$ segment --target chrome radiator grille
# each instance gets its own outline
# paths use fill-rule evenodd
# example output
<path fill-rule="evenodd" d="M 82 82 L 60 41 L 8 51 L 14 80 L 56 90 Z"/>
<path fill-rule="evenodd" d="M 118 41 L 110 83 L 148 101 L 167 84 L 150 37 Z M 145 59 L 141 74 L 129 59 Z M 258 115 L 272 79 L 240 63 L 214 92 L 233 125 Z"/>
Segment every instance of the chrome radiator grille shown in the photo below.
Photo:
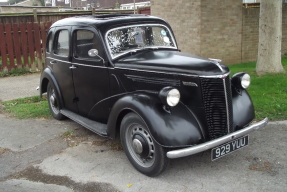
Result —
<path fill-rule="evenodd" d="M 232 101 L 232 96 L 229 75 L 225 79 L 217 78 L 201 78 L 201 83 L 203 99 L 207 125 L 208 129 L 209 139 L 215 139 L 233 131 L 233 127 L 232 122 L 233 122 Z"/>

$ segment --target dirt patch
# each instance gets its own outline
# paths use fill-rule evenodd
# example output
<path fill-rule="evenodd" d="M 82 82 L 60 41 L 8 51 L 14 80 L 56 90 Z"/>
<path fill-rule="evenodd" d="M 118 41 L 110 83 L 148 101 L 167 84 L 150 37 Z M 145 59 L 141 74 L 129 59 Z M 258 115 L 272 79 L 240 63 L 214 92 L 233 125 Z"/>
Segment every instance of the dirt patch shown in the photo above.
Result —
<path fill-rule="evenodd" d="M 98 146 L 102 146 L 104 145 L 110 148 L 111 150 L 122 151 L 123 149 L 121 145 L 120 139 L 118 138 L 114 140 L 113 140 L 99 136 L 92 132 L 86 129 L 77 129 L 73 131 L 68 131 L 63 134 L 62 137 L 67 143 L 69 147 L 71 147 L 78 146 L 80 143 L 85 142 L 91 142 L 92 145 Z"/>
<path fill-rule="evenodd" d="M 104 138 L 105 139 L 93 141 L 92 144 L 93 145 L 100 146 L 104 145 L 109 147 L 110 148 L 112 149 L 110 150 L 121 151 L 123 150 L 121 143 L 119 139 L 113 140 L 108 139 Z"/>
<path fill-rule="evenodd" d="M 279 173 L 275 170 L 275 168 L 271 162 L 263 160 L 257 157 L 252 158 L 250 157 L 246 159 L 250 162 L 249 169 L 253 171 L 257 171 L 266 172 L 273 176 L 274 176 Z"/>
<path fill-rule="evenodd" d="M 86 141 L 87 141 L 88 138 L 86 137 L 76 136 L 70 135 L 68 136 L 63 136 L 64 139 L 67 143 L 69 147 L 73 147 L 78 146 L 81 142 Z"/>
<path fill-rule="evenodd" d="M 1 155 L 9 151 L 10 151 L 10 149 L 4 148 L 0 148 L 0 155 Z"/>
<path fill-rule="evenodd" d="M 30 167 L 22 171 L 8 177 L 7 180 L 14 179 L 26 179 L 30 181 L 37 182 L 39 182 L 47 184 L 53 184 L 61 186 L 66 186 L 66 187 L 71 189 L 76 192 L 90 192 L 99 191 L 99 192 L 103 191 L 114 192 L 118 192 L 119 190 L 115 188 L 115 187 L 108 183 L 94 182 L 82 183 L 76 182 L 70 179 L 69 177 L 65 176 L 61 176 L 49 175 L 44 173 L 39 169 L 35 167 Z"/>

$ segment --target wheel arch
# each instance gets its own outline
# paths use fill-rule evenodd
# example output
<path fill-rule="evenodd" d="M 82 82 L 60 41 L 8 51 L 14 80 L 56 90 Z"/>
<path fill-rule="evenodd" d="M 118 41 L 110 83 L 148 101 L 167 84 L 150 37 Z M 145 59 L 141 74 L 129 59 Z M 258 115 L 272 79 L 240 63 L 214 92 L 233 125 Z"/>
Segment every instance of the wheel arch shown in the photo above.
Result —
<path fill-rule="evenodd" d="M 64 106 L 64 104 L 61 92 L 58 84 L 50 68 L 46 68 L 42 73 L 41 75 L 40 90 L 40 98 L 45 92 L 46 94 L 48 85 L 50 82 L 53 83 L 55 90 L 56 88 L 56 93 L 58 97 L 60 102 L 60 106 Z"/>
<path fill-rule="evenodd" d="M 108 126 L 107 133 L 111 138 L 115 138 L 119 132 L 120 128 L 121 122 L 125 115 L 129 113 L 129 112 L 133 112 L 140 116 L 146 124 L 152 136 L 157 143 L 162 146 L 167 147 L 184 147 L 193 145 L 199 143 L 204 139 L 201 130 L 200 125 L 195 116 L 181 103 L 177 106 L 171 109 L 171 113 L 169 113 L 163 109 L 163 105 L 160 101 L 157 95 L 141 93 L 136 93 L 134 94 L 126 95 L 117 101 L 112 108 L 108 121 Z"/>

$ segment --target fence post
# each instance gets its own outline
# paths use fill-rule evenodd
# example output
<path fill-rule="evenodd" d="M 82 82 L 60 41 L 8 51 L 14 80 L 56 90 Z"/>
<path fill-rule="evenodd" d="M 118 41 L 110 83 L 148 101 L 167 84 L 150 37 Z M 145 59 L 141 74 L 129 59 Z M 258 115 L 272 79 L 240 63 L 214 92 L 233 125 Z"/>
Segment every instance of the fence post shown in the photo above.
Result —
<path fill-rule="evenodd" d="M 95 15 L 95 8 L 93 6 L 92 11 L 92 15 Z"/>
<path fill-rule="evenodd" d="M 33 8 L 33 9 L 34 23 L 38 23 L 37 11 L 36 8 Z"/>

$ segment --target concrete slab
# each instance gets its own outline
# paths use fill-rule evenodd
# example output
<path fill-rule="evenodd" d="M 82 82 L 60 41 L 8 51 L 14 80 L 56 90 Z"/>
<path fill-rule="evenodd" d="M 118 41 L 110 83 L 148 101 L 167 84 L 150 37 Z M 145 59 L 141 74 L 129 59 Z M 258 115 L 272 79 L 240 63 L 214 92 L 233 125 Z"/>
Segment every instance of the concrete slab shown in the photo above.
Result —
<path fill-rule="evenodd" d="M 0 114 L 0 145 L 1 148 L 7 148 L 13 151 L 21 151 L 29 149 L 56 137 L 62 134 L 66 131 L 70 130 L 69 122 L 68 124 L 63 121 L 59 121 L 52 119 L 47 120 L 35 119 L 20 120 L 18 119 L 6 117 L 5 115 Z"/>
<path fill-rule="evenodd" d="M 6 101 L 25 97 L 29 97 L 37 95 L 39 95 L 39 91 L 36 90 L 37 86 L 39 86 L 40 80 L 40 73 L 35 73 L 33 74 L 32 74 L 21 76 L 10 77 L 0 78 L 0 101 Z"/>

